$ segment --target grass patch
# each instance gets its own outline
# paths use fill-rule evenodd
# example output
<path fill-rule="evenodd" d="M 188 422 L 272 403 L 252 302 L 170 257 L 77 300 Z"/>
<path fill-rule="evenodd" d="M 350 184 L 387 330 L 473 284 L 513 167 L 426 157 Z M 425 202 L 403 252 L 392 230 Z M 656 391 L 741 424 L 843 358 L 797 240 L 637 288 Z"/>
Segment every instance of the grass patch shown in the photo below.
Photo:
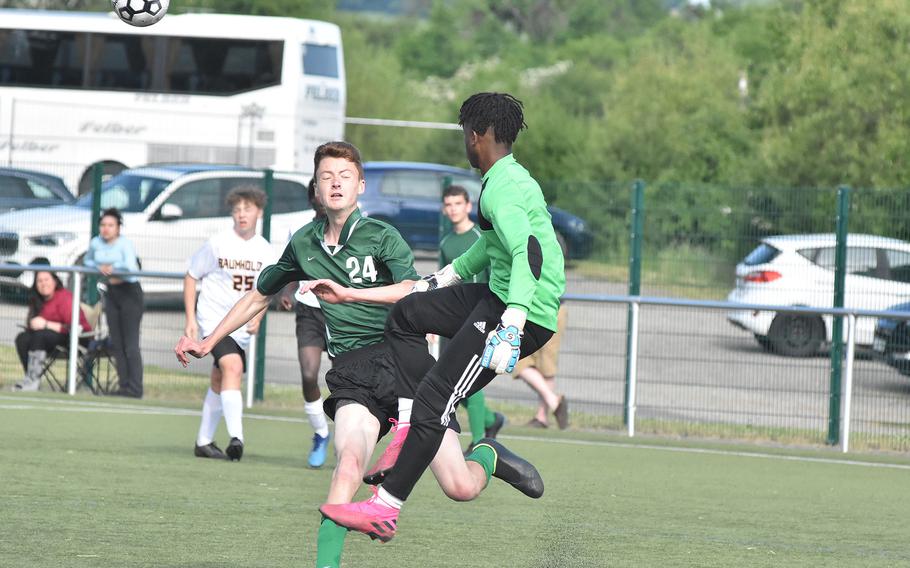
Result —
<path fill-rule="evenodd" d="M 475 502 L 460 504 L 445 499 L 429 475 L 420 482 L 401 515 L 398 538 L 382 546 L 361 535 L 349 535 L 342 566 L 448 567 L 456 557 L 459 565 L 475 567 L 640 567 L 763 567 L 768 566 L 889 567 L 910 564 L 904 519 L 910 504 L 907 470 L 839 464 L 829 452 L 802 452 L 831 461 L 806 461 L 687 451 L 683 444 L 656 441 L 670 449 L 598 443 L 595 433 L 533 432 L 534 438 L 503 436 L 505 444 L 535 463 L 547 482 L 546 494 L 532 501 L 496 479 Z M 246 419 L 247 449 L 240 464 L 195 459 L 190 448 L 199 417 L 174 413 L 146 413 L 150 405 L 95 398 L 99 405 L 43 393 L 39 396 L 0 395 L 0 433 L 8 459 L 0 461 L 0 476 L 4 481 L 4 564 L 17 567 L 250 566 L 264 567 L 313 566 L 318 509 L 324 498 L 332 472 L 305 468 L 306 424 Z"/>

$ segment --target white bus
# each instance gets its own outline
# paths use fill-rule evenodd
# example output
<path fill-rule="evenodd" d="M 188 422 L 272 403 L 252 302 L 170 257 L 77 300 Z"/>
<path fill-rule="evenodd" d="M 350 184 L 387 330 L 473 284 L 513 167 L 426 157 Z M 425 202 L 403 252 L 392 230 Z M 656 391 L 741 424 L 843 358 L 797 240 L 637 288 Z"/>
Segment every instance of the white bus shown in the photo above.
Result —
<path fill-rule="evenodd" d="M 312 173 L 312 158 L 316 145 L 344 137 L 346 90 L 340 29 L 332 23 L 290 18 L 209 14 L 170 15 L 147 29 L 128 26 L 110 13 L 97 13 L 0 9 L 0 165 L 41 170 L 62 177 L 74 193 L 85 193 L 91 186 L 92 165 L 102 163 L 107 176 L 140 164 L 190 162 L 236 164 Z"/>

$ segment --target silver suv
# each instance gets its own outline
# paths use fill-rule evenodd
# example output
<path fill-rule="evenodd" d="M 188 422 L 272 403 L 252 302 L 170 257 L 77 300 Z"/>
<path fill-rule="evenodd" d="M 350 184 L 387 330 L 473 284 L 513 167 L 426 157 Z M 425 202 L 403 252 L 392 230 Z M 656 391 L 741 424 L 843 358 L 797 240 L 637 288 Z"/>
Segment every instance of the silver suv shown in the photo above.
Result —
<path fill-rule="evenodd" d="M 123 234 L 134 243 L 144 271 L 183 272 L 190 256 L 211 236 L 232 226 L 229 209 L 225 201 L 226 194 L 237 185 L 262 182 L 263 172 L 238 167 L 203 165 L 163 165 L 125 170 L 102 185 L 101 208 L 116 207 L 124 213 Z M 70 265 L 79 264 L 88 247 L 91 223 L 91 194 L 87 194 L 73 204 L 16 211 L 0 215 L 0 262 L 15 264 Z M 273 188 L 271 232 L 277 255 L 283 248 L 289 234 L 310 221 L 314 215 L 307 198 L 308 175 L 275 172 Z M 150 293 L 180 292 L 182 280 L 152 279 L 143 282 L 143 288 Z M 19 274 L 0 274 L 0 284 L 31 286 L 32 272 Z"/>

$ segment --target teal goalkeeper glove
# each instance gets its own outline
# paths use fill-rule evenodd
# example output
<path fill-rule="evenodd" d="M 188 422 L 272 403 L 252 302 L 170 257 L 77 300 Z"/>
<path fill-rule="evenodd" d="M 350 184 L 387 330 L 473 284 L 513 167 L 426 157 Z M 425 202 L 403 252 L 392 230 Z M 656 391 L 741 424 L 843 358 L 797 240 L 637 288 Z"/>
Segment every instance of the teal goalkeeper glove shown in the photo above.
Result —
<path fill-rule="evenodd" d="M 501 320 L 494 331 L 489 334 L 480 361 L 481 366 L 494 370 L 498 374 L 511 373 L 520 358 L 520 350 L 526 316 L 525 312 L 516 308 L 507 308 L 503 314 Z"/>

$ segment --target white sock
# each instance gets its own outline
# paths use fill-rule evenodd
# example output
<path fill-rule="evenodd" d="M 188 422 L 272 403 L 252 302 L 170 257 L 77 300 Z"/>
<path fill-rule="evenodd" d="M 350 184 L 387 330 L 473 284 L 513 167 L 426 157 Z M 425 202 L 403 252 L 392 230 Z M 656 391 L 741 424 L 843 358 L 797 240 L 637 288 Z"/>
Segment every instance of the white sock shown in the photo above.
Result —
<path fill-rule="evenodd" d="M 315 401 L 311 402 L 305 402 L 305 406 L 304 409 L 310 423 L 316 434 L 324 438 L 324 437 L 328 436 L 329 432 L 326 415 L 323 410 L 323 401 L 321 397 Z"/>
<path fill-rule="evenodd" d="M 221 394 L 221 399 L 225 421 L 229 437 L 234 438 L 238 438 L 243 442 L 243 431 L 242 420 L 243 404 L 241 392 L 238 390 L 223 390 Z"/>
<path fill-rule="evenodd" d="M 200 426 L 197 438 L 196 445 L 200 446 L 204 446 L 213 442 L 216 431 L 222 415 L 222 404 L 220 395 L 215 393 L 211 388 L 209 388 L 204 399 L 202 410 Z"/>
<path fill-rule="evenodd" d="M 390 507 L 397 509 L 401 509 L 403 504 L 403 500 L 397 498 L 387 492 L 384 488 L 380 486 L 377 493 L 377 498 L 384 504 Z"/>
<path fill-rule="evenodd" d="M 409 424 L 410 420 L 411 412 L 413 403 L 413 399 L 407 398 L 398 398 L 398 419 L 399 423 Z"/>

